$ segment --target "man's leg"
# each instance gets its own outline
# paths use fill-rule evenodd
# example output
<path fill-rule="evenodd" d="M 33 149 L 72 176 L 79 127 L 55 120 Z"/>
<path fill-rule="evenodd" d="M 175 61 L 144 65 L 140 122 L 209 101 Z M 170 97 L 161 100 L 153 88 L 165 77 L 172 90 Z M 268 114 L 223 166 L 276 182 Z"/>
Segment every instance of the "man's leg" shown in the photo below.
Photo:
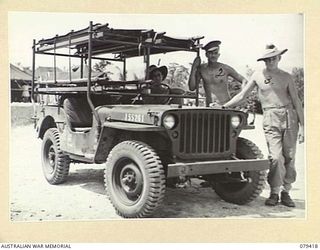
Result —
<path fill-rule="evenodd" d="M 296 148 L 298 129 L 297 119 L 296 115 L 293 111 L 289 110 L 288 113 L 288 127 L 284 133 L 283 142 L 283 153 L 285 161 L 285 166 L 286 172 L 284 180 L 283 189 L 281 196 L 282 203 L 287 206 L 291 207 L 295 206 L 294 202 L 290 199 L 289 192 L 292 187 L 292 183 L 295 182 L 296 178 L 295 160 Z"/>
<path fill-rule="evenodd" d="M 283 187 L 284 191 L 288 192 L 290 191 L 292 187 L 292 183 L 295 182 L 296 178 L 295 160 L 296 148 L 296 138 L 297 138 L 296 134 L 292 131 L 286 131 L 284 136 L 283 145 L 283 153 L 285 161 L 285 165 L 286 173 L 285 175 Z"/>
<path fill-rule="evenodd" d="M 272 206 L 277 204 L 279 197 L 280 189 L 283 184 L 283 180 L 285 176 L 284 158 L 282 154 L 282 133 L 279 128 L 273 127 L 264 127 L 264 130 L 267 143 L 269 152 L 270 167 L 268 175 L 268 184 L 270 185 L 271 191 L 270 198 L 266 200 L 266 205 L 270 205 Z"/>

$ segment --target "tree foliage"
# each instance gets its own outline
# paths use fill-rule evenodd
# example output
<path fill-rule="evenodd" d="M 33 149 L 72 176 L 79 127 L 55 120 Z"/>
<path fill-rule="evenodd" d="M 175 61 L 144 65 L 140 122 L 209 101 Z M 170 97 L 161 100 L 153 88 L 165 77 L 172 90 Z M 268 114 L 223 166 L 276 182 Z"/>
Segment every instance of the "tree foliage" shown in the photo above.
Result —
<path fill-rule="evenodd" d="M 100 60 L 100 61 L 94 64 L 93 66 L 93 70 L 99 72 L 105 72 L 107 70 L 107 66 L 111 64 L 111 62 L 104 60 Z"/>
<path fill-rule="evenodd" d="M 186 90 L 188 90 L 188 84 L 189 74 L 189 69 L 183 65 L 181 65 L 177 63 L 170 63 L 168 67 L 168 74 L 164 83 L 169 85 L 170 87 L 175 88 L 180 88 Z"/>
<path fill-rule="evenodd" d="M 298 94 L 299 98 L 303 106 L 304 106 L 304 72 L 303 68 L 298 68 L 296 67 L 292 69 L 292 74 L 291 72 Z"/>

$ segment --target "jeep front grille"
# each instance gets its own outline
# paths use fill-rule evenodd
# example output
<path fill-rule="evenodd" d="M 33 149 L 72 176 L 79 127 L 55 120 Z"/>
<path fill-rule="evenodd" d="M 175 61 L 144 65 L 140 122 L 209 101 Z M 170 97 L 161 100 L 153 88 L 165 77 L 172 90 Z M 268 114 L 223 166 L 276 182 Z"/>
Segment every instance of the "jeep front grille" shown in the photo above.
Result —
<path fill-rule="evenodd" d="M 179 147 L 179 154 L 195 154 L 199 155 L 215 154 L 224 153 L 230 151 L 230 115 L 222 112 L 217 112 L 199 111 L 195 112 L 182 112 L 179 116 L 179 130 L 180 132 L 178 149 Z"/>

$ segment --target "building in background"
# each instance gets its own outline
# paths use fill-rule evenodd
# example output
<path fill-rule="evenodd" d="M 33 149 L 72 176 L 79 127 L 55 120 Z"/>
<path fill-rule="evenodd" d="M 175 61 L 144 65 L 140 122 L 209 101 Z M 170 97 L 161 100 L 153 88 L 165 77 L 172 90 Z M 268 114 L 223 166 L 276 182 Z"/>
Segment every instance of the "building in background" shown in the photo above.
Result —
<path fill-rule="evenodd" d="M 25 70 L 23 70 L 16 66 L 12 64 L 10 64 L 10 77 L 11 97 L 11 102 L 30 102 L 30 96 L 32 79 L 32 75 Z"/>

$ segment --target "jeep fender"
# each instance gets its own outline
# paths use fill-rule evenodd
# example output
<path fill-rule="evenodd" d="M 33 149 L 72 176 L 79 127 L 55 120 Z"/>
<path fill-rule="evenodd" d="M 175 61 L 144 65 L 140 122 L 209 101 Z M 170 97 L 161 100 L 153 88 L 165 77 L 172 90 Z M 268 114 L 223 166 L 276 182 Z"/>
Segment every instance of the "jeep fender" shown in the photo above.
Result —
<path fill-rule="evenodd" d="M 43 137 L 46 131 L 50 128 L 55 128 L 56 126 L 56 124 L 53 117 L 51 116 L 46 116 L 44 117 L 39 119 L 36 131 L 37 131 L 37 137 L 43 139 Z"/>
<path fill-rule="evenodd" d="M 37 112 L 37 116 L 39 117 L 37 124 L 36 130 L 38 134 L 38 138 L 42 139 L 47 129 L 52 128 L 57 128 L 57 123 L 64 123 L 65 121 L 65 114 L 63 109 L 58 107 L 52 106 L 46 106 L 46 108 L 45 109 L 41 108 L 42 109 Z"/>
<path fill-rule="evenodd" d="M 101 163 L 105 162 L 108 155 L 111 149 L 118 143 L 123 140 L 130 139 L 145 141 L 143 138 L 150 133 L 159 135 L 166 132 L 165 128 L 157 126 L 145 124 L 138 124 L 123 122 L 104 122 L 100 135 L 95 155 L 94 161 L 97 163 Z"/>

